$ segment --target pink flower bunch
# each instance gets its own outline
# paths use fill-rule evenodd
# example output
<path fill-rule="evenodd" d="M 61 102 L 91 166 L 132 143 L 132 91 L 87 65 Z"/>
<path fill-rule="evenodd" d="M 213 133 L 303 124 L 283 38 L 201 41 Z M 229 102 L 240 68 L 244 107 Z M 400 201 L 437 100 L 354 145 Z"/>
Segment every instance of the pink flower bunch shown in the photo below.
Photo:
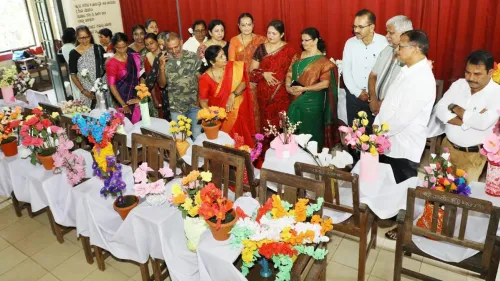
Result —
<path fill-rule="evenodd" d="M 85 161 L 83 156 L 70 152 L 74 145 L 72 141 L 68 137 L 64 130 L 61 130 L 57 132 L 58 138 L 58 145 L 56 153 L 51 156 L 54 160 L 54 165 L 56 168 L 56 172 L 61 170 L 63 167 L 66 171 L 66 176 L 68 181 L 72 186 L 76 186 L 85 176 Z"/>
<path fill-rule="evenodd" d="M 499 120 L 493 129 L 493 133 L 487 136 L 486 137 L 483 142 L 483 146 L 480 151 L 481 154 L 485 155 L 490 163 L 496 165 L 500 165 L 500 120 Z M 500 110 L 496 111 L 500 114 Z"/>
<path fill-rule="evenodd" d="M 161 194 L 165 192 L 165 183 L 164 179 L 160 179 L 154 182 L 150 182 L 147 172 L 153 172 L 154 170 L 148 166 L 147 162 L 144 162 L 137 168 L 133 175 L 134 177 L 134 183 L 135 181 L 134 187 L 135 195 L 142 198 L 149 194 Z M 174 176 L 173 170 L 168 167 L 163 167 L 158 170 L 160 174 L 161 174 L 163 178 L 169 178 Z"/>

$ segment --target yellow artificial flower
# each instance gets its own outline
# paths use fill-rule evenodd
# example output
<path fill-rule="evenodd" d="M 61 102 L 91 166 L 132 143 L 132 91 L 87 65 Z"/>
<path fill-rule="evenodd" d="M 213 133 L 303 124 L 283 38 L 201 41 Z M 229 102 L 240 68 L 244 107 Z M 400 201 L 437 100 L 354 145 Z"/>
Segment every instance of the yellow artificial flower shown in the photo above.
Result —
<path fill-rule="evenodd" d="M 287 213 L 283 207 L 280 197 L 277 195 L 272 195 L 272 205 L 273 207 L 271 212 L 273 216 L 274 219 L 280 218 L 284 217 Z"/>
<path fill-rule="evenodd" d="M 465 175 L 465 171 L 461 169 L 457 169 L 456 171 L 456 175 L 459 177 L 463 177 Z"/>
<path fill-rule="evenodd" d="M 201 195 L 200 191 L 198 191 L 195 196 L 195 204 L 196 206 L 200 206 L 202 204 Z"/>
<path fill-rule="evenodd" d="M 191 127 L 191 126 L 188 122 L 185 126 L 187 130 L 188 128 L 188 131 Z"/>
<path fill-rule="evenodd" d="M 58 117 L 59 115 L 59 113 L 57 112 L 52 112 L 51 117 L 54 119 Z"/>
<path fill-rule="evenodd" d="M 179 184 L 175 184 L 172 186 L 171 193 L 174 197 L 182 193 L 183 193 L 183 191 L 180 185 Z"/>
<path fill-rule="evenodd" d="M 187 211 L 191 210 L 193 207 L 193 200 L 189 197 L 187 197 L 184 202 L 181 206 Z"/>
<path fill-rule="evenodd" d="M 362 118 L 361 123 L 363 126 L 367 126 L 369 123 L 368 119 L 363 119 Z"/>
<path fill-rule="evenodd" d="M 169 130 L 170 133 L 175 133 L 175 128 L 171 127 Z"/>
<path fill-rule="evenodd" d="M 355 132 L 357 129 L 357 127 L 353 125 L 352 128 Z"/>
<path fill-rule="evenodd" d="M 184 131 L 185 130 L 185 126 L 180 126 L 179 129 L 180 131 Z"/>
<path fill-rule="evenodd" d="M 369 140 L 370 139 L 368 135 L 363 134 L 359 139 L 360 139 L 360 141 L 364 143 L 364 142 L 368 142 Z"/>
<path fill-rule="evenodd" d="M 186 118 L 186 121 L 189 125 L 192 121 L 192 120 L 188 118 Z"/>
<path fill-rule="evenodd" d="M 192 134 L 191 130 L 190 132 L 189 130 L 187 133 L 187 136 L 191 136 Z"/>
<path fill-rule="evenodd" d="M 210 118 L 210 113 L 208 109 L 204 108 L 200 110 L 197 115 L 197 119 L 200 120 L 206 120 Z"/>
<path fill-rule="evenodd" d="M 218 113 L 218 119 L 226 119 L 227 115 L 225 109 L 221 108 L 220 109 Z"/>
<path fill-rule="evenodd" d="M 376 146 L 370 146 L 369 153 L 370 151 L 371 155 L 376 156 L 377 154 L 378 153 L 376 148 L 374 147 Z"/>
<path fill-rule="evenodd" d="M 178 123 L 179 125 L 180 126 L 184 126 L 185 124 L 185 123 L 181 118 L 181 121 L 180 119 Z"/>
<path fill-rule="evenodd" d="M 171 122 L 170 120 L 170 126 L 176 126 L 177 125 L 176 121 L 172 120 Z"/>
<path fill-rule="evenodd" d="M 198 215 L 199 206 L 198 205 L 193 207 L 188 211 L 188 214 L 192 217 L 196 217 L 194 216 Z"/>
<path fill-rule="evenodd" d="M 383 123 L 382 126 L 381 125 L 383 131 L 388 131 L 389 129 L 389 125 L 387 123 Z"/>
<path fill-rule="evenodd" d="M 28 115 L 25 119 L 25 121 L 27 121 L 34 117 L 36 115 Z"/>
<path fill-rule="evenodd" d="M 250 146 L 246 145 L 243 145 L 239 147 L 239 150 L 245 151 L 249 153 L 251 152 L 251 150 Z"/>
<path fill-rule="evenodd" d="M 292 235 L 291 232 L 291 228 L 288 226 L 284 228 L 283 229 L 280 235 L 281 239 L 285 242 L 289 240 L 290 239 Z"/>
<path fill-rule="evenodd" d="M 178 115 L 177 118 L 178 121 L 181 121 L 183 116 L 182 115 Z M 180 125 L 180 122 L 179 123 Z"/>
<path fill-rule="evenodd" d="M 367 113 L 364 111 L 359 111 L 358 114 L 359 117 L 363 118 L 367 118 Z"/>
<path fill-rule="evenodd" d="M 201 172 L 200 175 L 203 181 L 208 182 L 210 182 L 212 179 L 212 173 L 208 171 L 206 172 Z"/>

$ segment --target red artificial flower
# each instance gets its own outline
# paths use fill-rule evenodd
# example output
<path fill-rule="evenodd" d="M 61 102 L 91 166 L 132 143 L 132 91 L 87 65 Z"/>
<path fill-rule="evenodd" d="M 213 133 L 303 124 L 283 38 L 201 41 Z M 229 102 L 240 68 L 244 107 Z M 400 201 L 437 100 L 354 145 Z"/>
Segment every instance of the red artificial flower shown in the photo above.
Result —
<path fill-rule="evenodd" d="M 34 125 L 34 126 L 38 131 L 42 131 L 44 128 L 43 124 L 40 122 Z"/>
<path fill-rule="evenodd" d="M 44 141 L 42 138 L 33 138 L 32 141 L 32 145 L 36 147 L 41 147 L 43 145 Z"/>
<path fill-rule="evenodd" d="M 243 218 L 243 219 L 247 217 L 249 217 L 238 205 L 236 208 L 236 212 L 238 216 L 238 218 Z"/>
<path fill-rule="evenodd" d="M 37 116 L 33 116 L 35 117 L 32 117 L 28 120 L 27 120 L 23 123 L 29 126 L 32 126 L 39 122 L 39 118 Z"/>
<path fill-rule="evenodd" d="M 52 124 L 50 120 L 48 119 L 44 119 L 40 121 L 43 126 L 45 129 L 49 128 Z"/>
<path fill-rule="evenodd" d="M 61 129 L 62 131 L 62 128 L 57 126 L 50 126 L 50 131 L 51 129 L 52 134 L 57 134 Z"/>
<path fill-rule="evenodd" d="M 205 187 L 201 189 L 200 194 L 200 195 L 202 202 L 204 202 L 211 203 L 216 201 L 217 199 L 222 197 L 222 191 L 216 187 L 213 183 L 208 183 Z"/>
<path fill-rule="evenodd" d="M 439 169 L 441 168 L 441 166 L 440 162 L 436 162 L 436 168 Z"/>
<path fill-rule="evenodd" d="M 447 173 L 450 174 L 452 173 L 452 168 L 450 167 L 449 166 L 446 170 Z"/>
<path fill-rule="evenodd" d="M 29 136 L 29 126 L 25 125 L 24 124 L 21 128 L 20 132 L 20 136 L 24 138 L 25 137 Z"/>
<path fill-rule="evenodd" d="M 13 120 L 15 121 L 11 121 L 9 124 L 10 127 L 13 128 L 17 128 L 20 124 L 21 121 L 19 120 Z"/>
<path fill-rule="evenodd" d="M 43 111 L 38 108 L 34 108 L 32 111 L 32 113 L 38 116 L 41 116 L 43 113 Z"/>
<path fill-rule="evenodd" d="M 268 199 L 264 205 L 258 209 L 258 212 L 256 217 L 256 221 L 259 223 L 260 223 L 260 219 L 268 212 L 272 210 L 272 198 L 268 198 Z"/>
<path fill-rule="evenodd" d="M 290 244 L 281 242 L 272 242 L 270 243 L 264 243 L 259 250 L 259 254 L 267 258 L 267 259 L 271 259 L 273 255 L 285 255 L 291 257 L 298 254 L 297 250 L 294 249 Z"/>
<path fill-rule="evenodd" d="M 32 137 L 28 135 L 24 137 L 23 136 L 22 145 L 27 147 L 32 145 Z"/>

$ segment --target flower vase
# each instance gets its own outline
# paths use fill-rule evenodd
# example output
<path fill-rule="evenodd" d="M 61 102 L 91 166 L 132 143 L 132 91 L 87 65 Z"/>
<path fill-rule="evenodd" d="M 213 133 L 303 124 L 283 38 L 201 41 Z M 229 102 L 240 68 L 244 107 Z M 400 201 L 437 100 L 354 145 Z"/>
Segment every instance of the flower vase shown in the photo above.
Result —
<path fill-rule="evenodd" d="M 272 271 L 269 267 L 269 263 L 267 259 L 268 258 L 262 257 L 258 261 L 261 266 L 260 275 L 262 277 L 267 278 L 271 276 L 272 276 Z"/>
<path fill-rule="evenodd" d="M 289 143 L 285 144 L 283 142 L 284 137 L 283 134 L 281 134 L 273 140 L 270 144 L 270 147 L 274 149 L 276 153 L 276 156 L 281 159 L 287 159 L 291 157 L 297 152 L 299 148 L 298 145 L 295 140 L 295 135 L 291 135 Z"/>
<path fill-rule="evenodd" d="M 207 138 L 207 139 L 212 140 L 214 140 L 218 138 L 218 134 L 220 129 L 221 123 L 219 122 L 215 123 L 217 124 L 213 126 L 208 126 L 204 121 L 202 124 L 202 127 Z"/>
<path fill-rule="evenodd" d="M 180 140 L 176 139 L 176 147 L 180 157 L 184 156 L 186 153 L 190 145 L 186 140 Z"/>
<path fill-rule="evenodd" d="M 493 196 L 499 197 L 500 195 L 500 167 L 499 165 L 495 165 L 489 162 L 488 163 L 486 178 L 486 182 L 485 183 L 486 187 L 485 192 L 490 195 Z"/>
<path fill-rule="evenodd" d="M 432 225 L 432 221 L 434 204 L 430 202 L 426 202 L 425 204 L 424 211 L 422 215 L 417 221 L 416 226 L 419 227 L 426 229 L 431 229 Z M 437 224 L 436 233 L 441 233 L 442 229 L 444 214 L 444 210 L 440 208 L 439 207 L 438 214 L 438 220 Z"/>
<path fill-rule="evenodd" d="M 54 160 L 52 157 L 52 155 L 41 155 L 37 153 L 36 155 L 37 159 L 38 159 L 45 169 L 51 171 L 54 167 Z"/>
<path fill-rule="evenodd" d="M 13 86 L 9 86 L 11 87 L 0 88 L 2 89 L 2 96 L 5 103 L 8 104 L 15 102 L 14 91 Z"/>
<path fill-rule="evenodd" d="M 123 196 L 123 203 L 121 204 L 118 203 L 118 198 L 114 201 L 113 206 L 114 210 L 118 212 L 122 219 L 123 220 L 125 220 L 128 215 L 130 211 L 138 205 L 139 201 L 138 197 L 134 195 L 125 195 L 127 196 Z"/>
<path fill-rule="evenodd" d="M 151 125 L 151 119 L 149 111 L 149 107 L 148 103 L 140 103 L 140 109 L 142 120 L 142 124 L 143 126 L 147 126 Z"/>
<path fill-rule="evenodd" d="M 237 222 L 238 218 L 237 214 L 234 209 L 229 212 L 226 216 L 230 213 L 233 215 L 234 219 L 231 221 L 227 223 L 222 223 L 219 228 L 218 230 L 217 228 L 217 224 L 209 220 L 205 220 L 208 225 L 210 229 L 215 240 L 220 241 L 224 241 L 229 239 L 230 235 L 230 233 L 229 233 L 235 224 Z"/>
<path fill-rule="evenodd" d="M 200 217 L 191 217 L 187 215 L 184 220 L 184 228 L 185 234 L 187 241 L 187 246 L 190 251 L 195 252 L 199 243 L 201 235 L 208 227 L 204 219 Z"/>
<path fill-rule="evenodd" d="M 168 199 L 168 196 L 164 193 L 160 193 L 162 194 L 147 194 L 146 197 L 146 201 L 149 205 L 154 206 L 160 206 L 164 204 Z"/>
<path fill-rule="evenodd" d="M 2 142 L 0 146 L 3 152 L 6 157 L 9 157 L 17 155 L 18 151 L 17 140 L 17 138 L 14 138 L 10 141 L 6 142 Z M 8 140 L 3 140 L 5 141 L 9 140 L 7 139 Z"/>
<path fill-rule="evenodd" d="M 113 147 L 111 143 L 108 143 L 105 148 L 100 148 L 100 149 L 95 146 L 92 148 L 92 152 L 93 156 L 94 159 L 101 171 L 106 171 L 107 167 L 106 157 L 114 155 Z"/>
<path fill-rule="evenodd" d="M 369 182 L 374 182 L 378 179 L 379 175 L 379 154 L 373 155 L 371 153 L 365 152 L 361 152 L 360 163 L 359 177 L 360 181 Z"/>

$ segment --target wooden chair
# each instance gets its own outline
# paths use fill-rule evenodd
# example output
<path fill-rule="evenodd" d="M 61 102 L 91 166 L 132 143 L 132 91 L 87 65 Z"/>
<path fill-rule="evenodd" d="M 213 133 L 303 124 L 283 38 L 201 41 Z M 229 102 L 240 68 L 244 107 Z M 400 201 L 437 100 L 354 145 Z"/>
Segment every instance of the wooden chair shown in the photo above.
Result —
<path fill-rule="evenodd" d="M 50 115 L 54 112 L 56 112 L 60 114 L 61 115 L 63 115 L 63 113 L 62 109 L 58 106 L 53 106 L 55 105 L 40 102 L 39 105 L 44 111 Z"/>
<path fill-rule="evenodd" d="M 299 198 L 305 198 L 307 193 L 314 193 L 314 198 L 309 198 L 313 203 L 318 198 L 324 196 L 325 186 L 324 182 L 316 180 L 265 169 L 261 169 L 261 173 L 259 189 L 259 201 L 261 205 L 264 205 L 268 198 L 267 190 L 268 183 L 273 183 L 277 184 L 277 193 L 281 195 L 281 199 L 293 204 L 297 202 Z M 300 255 L 294 263 L 291 272 L 291 281 L 326 281 L 326 276 L 327 257 L 323 260 L 317 261 L 306 255 Z M 249 280 L 268 280 L 268 278 L 261 277 L 259 273 L 260 267 L 256 266 L 251 269 L 247 278 Z M 317 246 L 322 249 L 327 247 L 326 243 L 322 243 Z M 322 215 L 322 208 L 315 214 Z"/>
<path fill-rule="evenodd" d="M 403 254 L 408 255 L 415 254 L 452 265 L 475 272 L 480 274 L 482 279 L 494 281 L 496 277 L 499 262 L 500 252 L 500 247 L 496 242 L 497 238 L 496 234 L 498 227 L 500 216 L 500 208 L 493 206 L 491 202 L 483 200 L 430 190 L 425 188 L 418 187 L 417 189 L 408 189 L 406 211 L 401 209 L 397 217 L 398 227 L 398 231 L 395 256 L 394 277 L 395 281 L 401 280 L 401 274 L 405 274 L 423 280 L 439 280 L 408 269 L 403 267 Z M 468 248 L 479 251 L 476 255 L 457 263 L 450 262 L 446 262 L 427 254 L 418 248 L 412 241 L 412 236 L 419 236 L 428 237 L 434 240 L 441 241 L 451 244 Z M 469 240 L 464 238 L 467 226 L 467 220 L 470 212 L 474 211 L 490 216 L 485 241 L 481 243 Z M 429 201 L 434 202 L 433 214 L 431 225 L 431 229 L 426 229 L 413 225 L 414 218 L 415 202 L 417 198 Z M 438 218 L 440 206 L 444 206 L 444 213 L 441 233 L 437 232 Z M 460 220 L 460 224 L 458 236 L 454 233 L 457 219 L 458 208 L 462 208 L 462 216 Z"/>
<path fill-rule="evenodd" d="M 152 136 L 157 138 L 170 140 L 175 141 L 172 137 L 162 133 L 156 131 L 151 129 L 141 127 L 141 133 L 144 135 Z M 190 167 L 186 164 L 177 151 L 176 153 L 177 163 L 177 167 L 181 169 L 181 171 L 182 175 L 186 175 L 189 173 Z"/>
<path fill-rule="evenodd" d="M 342 212 L 351 213 L 352 215 L 349 219 L 341 223 L 333 225 L 335 230 L 344 233 L 358 237 L 360 240 L 359 244 L 358 273 L 358 281 L 363 281 L 365 278 L 365 272 L 366 262 L 371 249 L 376 248 L 377 234 L 377 229 L 376 216 L 366 205 L 359 202 L 359 188 L 358 175 L 338 170 L 297 162 L 295 165 L 295 174 L 303 177 L 305 173 L 311 174 L 317 179 L 325 182 L 324 207 Z M 352 193 L 352 199 L 353 205 L 352 207 L 341 204 L 338 180 L 351 183 Z M 370 240 L 366 237 L 371 229 Z"/>
<path fill-rule="evenodd" d="M 121 134 L 116 132 L 112 139 L 112 142 L 114 153 L 116 156 L 117 162 L 126 165 L 130 165 L 131 163 L 131 157 L 130 152 L 127 146 L 127 135 Z"/>
<path fill-rule="evenodd" d="M 226 153 L 243 157 L 245 162 L 245 167 L 247 174 L 248 184 L 244 183 L 243 187 L 244 191 L 248 191 L 251 192 L 253 198 L 257 198 L 257 191 L 259 184 L 259 179 L 255 177 L 254 167 L 248 152 L 225 146 L 206 141 L 204 141 L 202 146 L 207 148 L 220 151 Z M 233 169 L 233 173 L 230 174 L 230 182 L 234 185 L 236 176 Z"/>
<path fill-rule="evenodd" d="M 243 177 L 245 165 L 244 158 L 241 156 L 229 154 L 224 152 L 203 147 L 195 145 L 192 146 L 192 170 L 199 170 L 198 164 L 199 158 L 203 158 L 204 160 L 203 170 L 212 172 L 212 181 L 217 187 L 222 189 L 224 198 L 225 196 L 227 198 L 230 184 L 230 170 L 233 169 L 235 177 L 234 178 L 235 195 L 234 200 L 243 195 Z"/>
<path fill-rule="evenodd" d="M 149 167 L 150 167 L 155 171 L 151 173 L 154 181 L 162 177 L 161 176 L 158 169 L 163 167 L 165 160 L 165 154 L 169 155 L 169 165 L 172 170 L 174 170 L 176 166 L 176 146 L 174 140 L 161 139 L 150 136 L 133 133 L 132 136 L 132 169 L 135 170 L 139 166 L 139 162 L 147 162 Z M 142 151 L 141 155 L 139 157 L 139 145 L 141 145 Z"/>

